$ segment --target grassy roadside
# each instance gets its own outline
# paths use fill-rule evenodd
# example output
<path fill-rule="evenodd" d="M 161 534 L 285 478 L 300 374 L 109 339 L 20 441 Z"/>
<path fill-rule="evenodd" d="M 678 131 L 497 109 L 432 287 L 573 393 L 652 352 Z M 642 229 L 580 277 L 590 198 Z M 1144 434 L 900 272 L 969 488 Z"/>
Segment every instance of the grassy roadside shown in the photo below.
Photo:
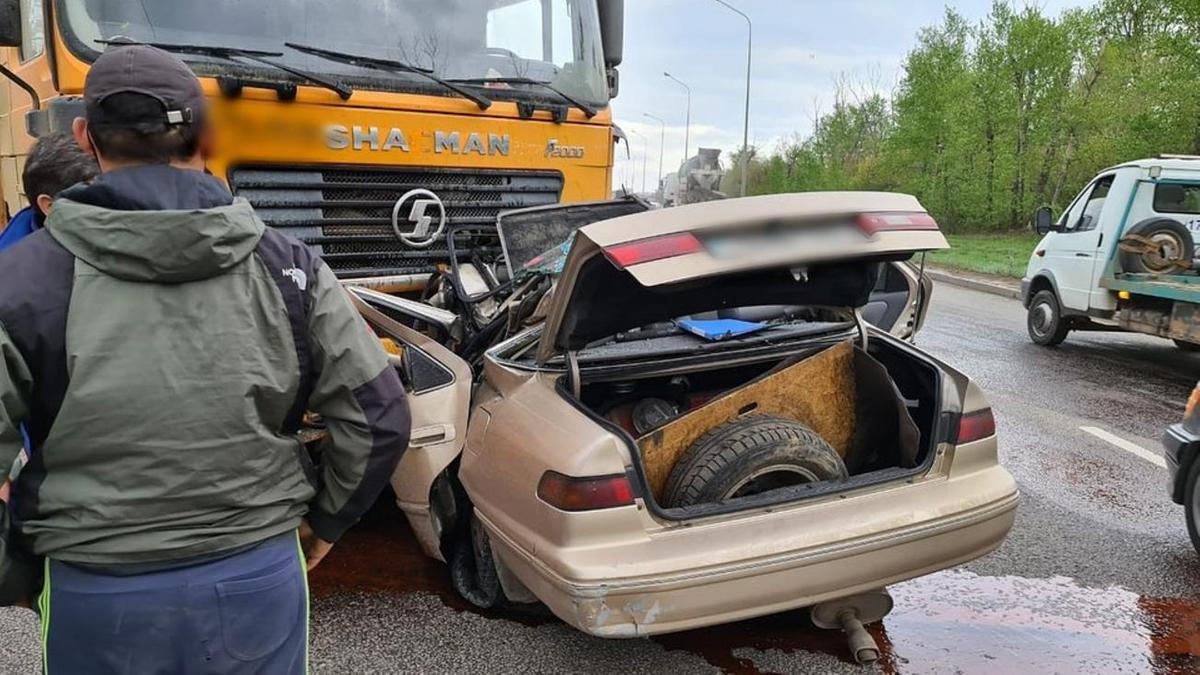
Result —
<path fill-rule="evenodd" d="M 929 262 L 942 266 L 972 272 L 1018 278 L 1023 276 L 1034 248 L 1039 239 L 1034 233 L 1014 232 L 1016 233 L 946 235 L 952 249 L 931 254 Z"/>

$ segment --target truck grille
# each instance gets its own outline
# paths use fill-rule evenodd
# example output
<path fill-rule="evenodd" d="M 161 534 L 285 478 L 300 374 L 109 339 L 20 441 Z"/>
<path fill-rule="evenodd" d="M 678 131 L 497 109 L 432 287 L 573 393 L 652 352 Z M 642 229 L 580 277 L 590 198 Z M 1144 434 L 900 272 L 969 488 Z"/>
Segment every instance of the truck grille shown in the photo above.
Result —
<path fill-rule="evenodd" d="M 449 261 L 448 245 L 442 240 L 424 249 L 413 249 L 399 241 L 392 230 L 391 215 L 396 201 L 409 190 L 423 188 L 432 191 L 444 202 L 448 227 L 460 225 L 494 226 L 498 214 L 503 210 L 558 203 L 563 183 L 561 175 L 555 172 L 420 168 L 370 167 L 308 168 L 240 167 L 230 172 L 229 181 L 234 194 L 248 199 L 264 222 L 304 242 L 318 252 L 339 278 L 361 278 L 430 273 Z M 470 254 L 461 250 L 460 257 Z"/>

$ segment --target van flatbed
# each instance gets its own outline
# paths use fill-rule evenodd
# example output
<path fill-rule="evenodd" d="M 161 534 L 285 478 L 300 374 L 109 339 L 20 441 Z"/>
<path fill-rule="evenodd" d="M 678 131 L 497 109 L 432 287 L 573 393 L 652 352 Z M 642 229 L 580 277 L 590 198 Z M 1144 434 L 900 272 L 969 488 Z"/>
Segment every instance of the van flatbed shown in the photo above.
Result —
<path fill-rule="evenodd" d="M 1200 275 L 1162 275 L 1150 274 L 1118 273 L 1110 277 L 1101 280 L 1101 285 L 1109 290 L 1184 302 L 1200 302 Z"/>

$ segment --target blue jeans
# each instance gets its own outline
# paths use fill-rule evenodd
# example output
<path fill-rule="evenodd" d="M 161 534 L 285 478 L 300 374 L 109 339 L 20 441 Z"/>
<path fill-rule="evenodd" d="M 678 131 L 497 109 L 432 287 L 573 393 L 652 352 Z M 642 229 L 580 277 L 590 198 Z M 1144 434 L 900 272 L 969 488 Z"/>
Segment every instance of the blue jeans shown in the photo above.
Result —
<path fill-rule="evenodd" d="M 131 576 L 110 576 L 56 561 L 47 561 L 44 589 L 40 601 L 45 671 L 53 675 L 82 673 L 159 674 L 255 673 L 288 675 L 306 673 L 307 660 L 308 590 L 303 558 L 296 536 L 288 535 L 266 541 L 253 549 L 225 558 L 179 569 Z"/>

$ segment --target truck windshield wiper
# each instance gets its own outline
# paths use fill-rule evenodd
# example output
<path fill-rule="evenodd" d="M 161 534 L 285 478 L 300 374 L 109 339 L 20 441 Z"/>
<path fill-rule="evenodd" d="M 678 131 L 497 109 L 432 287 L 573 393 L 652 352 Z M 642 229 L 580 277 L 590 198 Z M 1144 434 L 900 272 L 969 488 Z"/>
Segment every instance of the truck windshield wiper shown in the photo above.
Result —
<path fill-rule="evenodd" d="M 144 44 L 170 52 L 201 55 L 236 61 L 235 56 L 273 67 L 310 83 L 336 92 L 342 100 L 348 100 L 353 94 L 352 88 L 339 82 L 329 80 L 324 77 L 269 60 L 263 57 L 281 57 L 284 53 L 231 47 L 150 42 L 136 44 Z M 98 43 L 109 45 L 134 44 L 124 40 L 97 40 Z"/>
<path fill-rule="evenodd" d="M 514 84 L 539 86 L 557 95 L 571 105 L 582 111 L 589 119 L 596 116 L 599 111 L 595 108 L 565 93 L 550 83 L 526 77 L 493 77 L 489 78 L 465 78 L 449 80 L 456 83 L 480 85 L 495 84 Z"/>
<path fill-rule="evenodd" d="M 432 70 L 398 61 L 329 50 L 285 41 L 285 45 L 298 51 L 358 67 L 392 73 L 403 73 L 419 75 L 473 102 L 482 110 L 487 110 L 492 104 L 491 100 L 454 84 L 437 76 Z"/>

